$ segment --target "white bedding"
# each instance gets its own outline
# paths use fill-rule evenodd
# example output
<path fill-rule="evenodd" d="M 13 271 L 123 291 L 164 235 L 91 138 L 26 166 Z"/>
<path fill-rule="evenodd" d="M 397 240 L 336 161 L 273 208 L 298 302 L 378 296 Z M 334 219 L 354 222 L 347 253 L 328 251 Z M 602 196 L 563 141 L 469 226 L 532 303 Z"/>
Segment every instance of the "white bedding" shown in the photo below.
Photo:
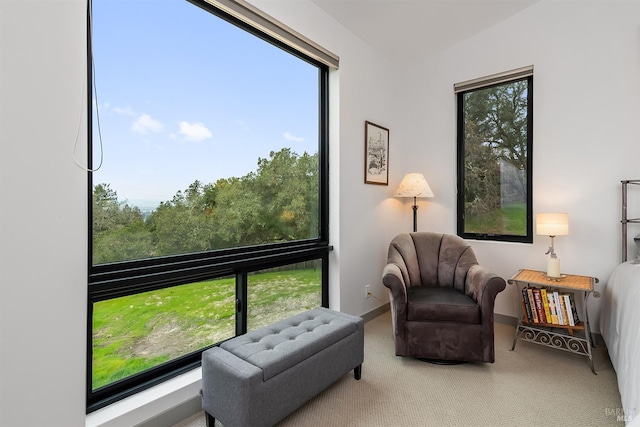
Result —
<path fill-rule="evenodd" d="M 600 330 L 607 347 L 610 358 L 617 375 L 618 383 L 625 419 L 628 426 L 640 426 L 640 264 L 634 264 L 632 260 L 617 266 L 609 280 L 604 293 L 601 307 L 600 322 Z"/>

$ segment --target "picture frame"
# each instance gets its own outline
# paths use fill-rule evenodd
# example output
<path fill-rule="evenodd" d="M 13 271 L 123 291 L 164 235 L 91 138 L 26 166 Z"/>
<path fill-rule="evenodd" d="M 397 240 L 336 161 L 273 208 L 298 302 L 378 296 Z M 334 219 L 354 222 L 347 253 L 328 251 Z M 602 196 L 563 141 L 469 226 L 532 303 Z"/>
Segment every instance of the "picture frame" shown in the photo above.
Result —
<path fill-rule="evenodd" d="M 389 153 L 389 137 L 390 131 L 386 128 L 369 121 L 365 121 L 365 158 L 364 171 L 365 175 L 364 180 L 365 184 L 388 185 Z"/>

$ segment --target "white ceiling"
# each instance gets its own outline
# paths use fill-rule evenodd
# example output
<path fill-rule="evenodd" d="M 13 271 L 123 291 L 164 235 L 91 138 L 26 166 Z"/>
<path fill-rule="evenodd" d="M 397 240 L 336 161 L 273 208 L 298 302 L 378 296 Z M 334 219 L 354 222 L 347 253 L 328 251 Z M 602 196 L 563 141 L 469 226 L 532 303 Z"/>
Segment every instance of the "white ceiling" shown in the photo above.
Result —
<path fill-rule="evenodd" d="M 319 7 L 347 28 L 373 47 L 379 49 L 391 57 L 402 55 L 412 55 L 418 47 L 421 54 L 448 47 L 473 35 L 515 14 L 540 0 L 311 0 Z"/>

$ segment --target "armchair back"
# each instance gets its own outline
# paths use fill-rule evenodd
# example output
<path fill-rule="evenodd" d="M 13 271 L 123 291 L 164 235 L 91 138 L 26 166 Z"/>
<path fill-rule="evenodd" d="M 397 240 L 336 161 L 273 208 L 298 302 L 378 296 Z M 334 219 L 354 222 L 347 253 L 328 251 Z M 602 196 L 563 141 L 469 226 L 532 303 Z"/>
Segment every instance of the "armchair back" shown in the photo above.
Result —
<path fill-rule="evenodd" d="M 406 287 L 423 286 L 452 287 L 465 293 L 465 281 L 469 268 L 478 263 L 471 246 L 459 236 L 432 232 L 415 232 L 401 234 L 395 237 L 390 243 L 388 255 L 388 263 L 397 265 L 402 273 Z"/>

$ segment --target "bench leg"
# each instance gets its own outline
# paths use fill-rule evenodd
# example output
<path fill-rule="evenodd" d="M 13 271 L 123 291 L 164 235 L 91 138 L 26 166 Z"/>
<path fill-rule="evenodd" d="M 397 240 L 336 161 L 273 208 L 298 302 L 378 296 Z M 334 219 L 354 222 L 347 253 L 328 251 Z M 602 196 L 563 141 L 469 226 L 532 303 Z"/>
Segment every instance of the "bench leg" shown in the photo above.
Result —
<path fill-rule="evenodd" d="M 206 426 L 209 427 L 214 427 L 215 425 L 215 418 L 211 415 L 205 411 L 206 417 Z"/>
<path fill-rule="evenodd" d="M 354 370 L 354 376 L 356 380 L 360 380 L 361 379 L 361 375 L 362 365 L 358 365 Z"/>

